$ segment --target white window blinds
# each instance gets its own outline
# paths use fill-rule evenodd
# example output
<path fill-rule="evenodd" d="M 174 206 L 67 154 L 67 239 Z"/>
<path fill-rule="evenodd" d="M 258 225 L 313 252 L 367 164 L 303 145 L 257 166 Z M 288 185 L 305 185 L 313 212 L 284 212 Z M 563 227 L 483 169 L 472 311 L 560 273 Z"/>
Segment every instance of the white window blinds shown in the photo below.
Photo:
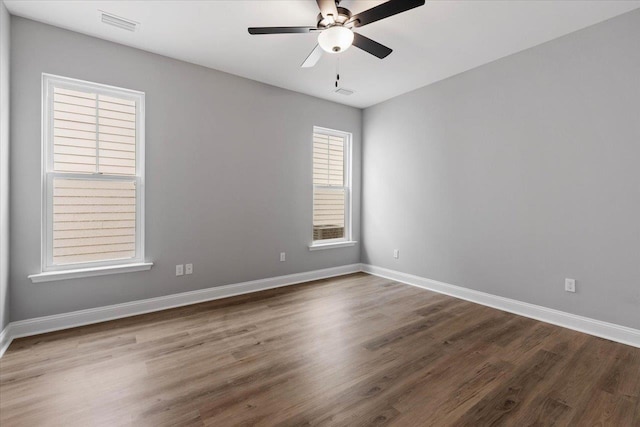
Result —
<path fill-rule="evenodd" d="M 43 271 L 64 269 L 77 264 L 88 266 L 143 261 L 143 164 L 138 157 L 142 155 L 143 139 L 143 109 L 144 95 L 137 92 L 63 78 L 45 75 L 45 101 L 46 207 L 43 237 Z"/>
<path fill-rule="evenodd" d="M 53 191 L 53 264 L 62 264 L 113 259 L 135 258 L 136 196 L 135 181 L 118 181 L 54 178 Z"/>
<path fill-rule="evenodd" d="M 136 172 L 135 152 L 136 144 L 136 107 L 134 101 L 93 93 L 54 87 L 53 107 L 54 111 L 54 170 L 61 172 L 116 174 L 134 176 Z"/>
<path fill-rule="evenodd" d="M 314 185 L 333 186 L 338 186 L 342 187 L 344 184 L 344 138 L 335 136 L 327 135 L 316 132 L 314 135 Z"/>

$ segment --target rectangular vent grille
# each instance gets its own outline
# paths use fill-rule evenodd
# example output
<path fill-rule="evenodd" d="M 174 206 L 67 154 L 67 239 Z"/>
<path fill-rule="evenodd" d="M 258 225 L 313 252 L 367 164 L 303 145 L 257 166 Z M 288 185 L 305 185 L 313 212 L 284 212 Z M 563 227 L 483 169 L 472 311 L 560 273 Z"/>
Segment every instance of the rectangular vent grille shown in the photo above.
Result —
<path fill-rule="evenodd" d="M 347 96 L 353 95 L 354 91 L 347 89 L 343 88 L 339 88 L 335 90 L 335 93 Z"/>
<path fill-rule="evenodd" d="M 101 22 L 109 25 L 129 31 L 134 32 L 138 29 L 139 23 L 134 21 L 119 17 L 115 15 L 102 11 L 100 11 L 101 15 Z"/>

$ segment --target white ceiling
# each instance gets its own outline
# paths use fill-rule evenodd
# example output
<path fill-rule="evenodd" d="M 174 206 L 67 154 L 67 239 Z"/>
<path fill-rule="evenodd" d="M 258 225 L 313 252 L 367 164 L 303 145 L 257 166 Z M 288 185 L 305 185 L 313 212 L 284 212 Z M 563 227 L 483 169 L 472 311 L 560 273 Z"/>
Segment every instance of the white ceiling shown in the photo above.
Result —
<path fill-rule="evenodd" d="M 298 67 L 316 44 L 317 34 L 301 34 L 250 36 L 247 31 L 248 26 L 315 26 L 318 9 L 314 0 L 190 1 L 32 1 L 5 0 L 10 13 L 72 30 L 311 95 L 362 108 L 542 43 L 640 7 L 640 1 L 427 1 L 427 5 L 355 30 L 395 50 L 383 61 L 353 47 L 340 55 L 341 86 L 354 90 L 355 94 L 346 96 L 333 93 L 337 55 L 325 54 L 314 68 L 302 69 Z M 132 33 L 99 22 L 99 9 L 142 23 L 140 31 Z M 340 4 L 356 13 L 377 5 L 381 1 L 345 0 Z"/>

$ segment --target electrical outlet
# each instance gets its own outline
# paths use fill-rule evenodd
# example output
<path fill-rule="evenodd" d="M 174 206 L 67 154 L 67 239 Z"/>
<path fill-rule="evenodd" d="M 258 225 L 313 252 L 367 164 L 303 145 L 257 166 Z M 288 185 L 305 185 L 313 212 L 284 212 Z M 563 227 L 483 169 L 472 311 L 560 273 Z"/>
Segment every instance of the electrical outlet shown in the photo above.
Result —
<path fill-rule="evenodd" d="M 190 263 L 185 265 L 185 274 L 189 275 L 193 274 L 193 264 Z"/>
<path fill-rule="evenodd" d="M 281 252 L 280 255 L 280 261 L 282 262 L 286 261 L 286 254 L 285 252 Z"/>
<path fill-rule="evenodd" d="M 400 258 L 399 257 L 399 249 L 394 249 L 393 253 L 393 257 L 396 259 Z"/>
<path fill-rule="evenodd" d="M 566 278 L 565 281 L 565 291 L 574 293 L 576 292 L 575 285 L 576 287 L 576 283 L 575 279 Z"/>
<path fill-rule="evenodd" d="M 179 264 L 181 265 L 176 265 L 176 276 L 180 276 L 184 275 L 184 271 L 183 266 L 184 268 L 183 264 Z"/>

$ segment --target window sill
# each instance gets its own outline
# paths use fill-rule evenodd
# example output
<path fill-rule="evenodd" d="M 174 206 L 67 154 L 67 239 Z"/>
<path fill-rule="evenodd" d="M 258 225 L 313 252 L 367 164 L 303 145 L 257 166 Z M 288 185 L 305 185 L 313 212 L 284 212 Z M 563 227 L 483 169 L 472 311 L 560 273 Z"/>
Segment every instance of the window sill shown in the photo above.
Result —
<path fill-rule="evenodd" d="M 318 243 L 310 245 L 309 248 L 310 251 L 314 251 L 321 250 L 337 248 L 348 247 L 353 246 L 357 244 L 357 241 L 344 241 L 342 242 L 326 243 L 322 243 L 318 244 Z"/>
<path fill-rule="evenodd" d="M 126 273 L 151 270 L 153 262 L 145 262 L 143 263 L 138 263 L 114 265 L 110 266 L 88 268 L 59 271 L 53 271 L 30 275 L 27 277 L 34 283 L 64 280 L 122 273 Z"/>

